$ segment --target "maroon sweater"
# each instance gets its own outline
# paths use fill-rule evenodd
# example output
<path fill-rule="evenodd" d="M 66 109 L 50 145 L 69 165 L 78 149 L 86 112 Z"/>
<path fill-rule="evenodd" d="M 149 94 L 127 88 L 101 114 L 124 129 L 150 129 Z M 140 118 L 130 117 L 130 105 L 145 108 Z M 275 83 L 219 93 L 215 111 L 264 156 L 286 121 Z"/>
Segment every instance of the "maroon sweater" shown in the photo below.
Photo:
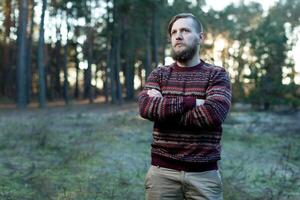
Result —
<path fill-rule="evenodd" d="M 231 87 L 230 80 L 226 71 L 222 68 L 211 65 L 201 60 L 201 64 L 191 67 L 182 68 L 176 65 L 175 63 L 169 66 L 157 68 L 150 74 L 143 90 L 138 96 L 140 115 L 144 118 L 154 121 L 152 149 L 151 148 L 152 164 L 158 166 L 179 170 L 190 171 L 204 171 L 217 169 L 216 161 L 220 159 L 221 147 L 220 143 L 222 132 L 222 123 L 225 119 L 229 111 L 231 103 Z M 155 89 L 160 91 L 163 97 L 149 97 L 146 92 L 150 89 Z M 196 106 L 196 99 L 201 99 L 205 100 L 203 105 Z"/>

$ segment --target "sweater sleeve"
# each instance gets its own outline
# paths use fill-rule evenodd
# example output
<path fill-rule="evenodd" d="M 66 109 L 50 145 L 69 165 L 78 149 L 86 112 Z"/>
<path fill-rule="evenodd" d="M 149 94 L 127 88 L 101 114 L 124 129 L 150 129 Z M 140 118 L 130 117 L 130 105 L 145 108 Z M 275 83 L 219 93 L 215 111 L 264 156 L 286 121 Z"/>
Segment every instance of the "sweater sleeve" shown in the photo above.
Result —
<path fill-rule="evenodd" d="M 215 126 L 220 126 L 225 119 L 229 111 L 231 104 L 231 86 L 229 77 L 225 69 L 221 68 L 222 69 L 215 70 L 212 74 L 210 80 L 209 85 L 206 91 L 206 99 L 204 99 L 204 104 L 197 106 L 190 110 L 185 113 L 181 118 L 180 123 L 186 126 L 192 125 L 200 127 Z"/>
<path fill-rule="evenodd" d="M 162 71 L 158 68 L 154 70 L 149 76 L 145 85 L 144 89 L 140 92 L 138 96 L 139 110 L 141 117 L 148 119 L 152 121 L 163 121 L 172 117 L 180 115 L 196 106 L 196 100 L 194 97 L 150 97 L 146 92 L 151 89 L 155 89 L 162 92 L 160 85 L 160 79 L 165 78 Z"/>

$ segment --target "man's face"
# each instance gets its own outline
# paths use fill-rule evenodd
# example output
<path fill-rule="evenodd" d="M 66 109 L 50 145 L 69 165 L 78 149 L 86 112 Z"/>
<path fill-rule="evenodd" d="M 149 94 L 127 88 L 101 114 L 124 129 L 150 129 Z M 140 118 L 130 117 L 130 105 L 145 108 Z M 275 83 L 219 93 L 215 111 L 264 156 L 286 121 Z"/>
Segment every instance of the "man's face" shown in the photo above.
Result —
<path fill-rule="evenodd" d="M 172 56 L 174 60 L 181 62 L 185 62 L 192 59 L 198 51 L 198 45 L 200 42 L 200 35 L 196 30 L 193 23 L 193 19 L 189 18 L 181 18 L 177 20 L 176 20 L 173 25 L 170 33 L 171 35 Z"/>

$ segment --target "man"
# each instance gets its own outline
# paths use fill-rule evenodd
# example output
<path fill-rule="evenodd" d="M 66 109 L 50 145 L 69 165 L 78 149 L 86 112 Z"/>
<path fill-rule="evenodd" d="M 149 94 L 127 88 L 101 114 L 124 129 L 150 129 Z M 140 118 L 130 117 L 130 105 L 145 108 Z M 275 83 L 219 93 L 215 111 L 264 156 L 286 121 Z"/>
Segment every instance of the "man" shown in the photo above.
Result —
<path fill-rule="evenodd" d="M 216 200 L 223 199 L 222 194 L 222 185 L 217 163 L 220 158 L 221 147 L 220 143 L 222 131 L 222 123 L 225 119 L 229 111 L 231 103 L 231 88 L 229 76 L 224 69 L 207 63 L 200 59 L 200 44 L 203 39 L 202 25 L 192 14 L 186 13 L 182 13 L 173 17 L 169 23 L 168 32 L 171 40 L 172 56 L 176 62 L 169 66 L 159 67 L 152 71 L 148 78 L 144 89 L 139 95 L 138 99 L 139 103 L 140 115 L 144 118 L 154 121 L 153 134 L 153 140 L 151 152 L 151 166 L 148 171 L 145 182 L 146 192 L 146 199 L 153 200 L 160 200 L 164 199 L 181 200 L 203 199 Z"/>

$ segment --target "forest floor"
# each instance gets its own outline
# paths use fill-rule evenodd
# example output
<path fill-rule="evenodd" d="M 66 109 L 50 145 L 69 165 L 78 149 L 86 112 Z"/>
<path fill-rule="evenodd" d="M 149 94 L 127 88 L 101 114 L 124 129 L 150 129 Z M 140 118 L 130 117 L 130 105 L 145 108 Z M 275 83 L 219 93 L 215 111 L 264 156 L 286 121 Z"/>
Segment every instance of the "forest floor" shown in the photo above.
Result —
<path fill-rule="evenodd" d="M 38 200 L 81 200 L 85 199 L 112 200 L 139 200 L 144 199 L 144 177 L 149 166 L 152 123 L 139 117 L 136 103 L 126 103 L 122 105 L 94 104 L 89 105 L 53 106 L 42 110 L 34 107 L 23 110 L 11 108 L 1 108 L 0 113 L 0 199 L 25 200 L 33 199 Z M 225 200 L 286 199 L 300 199 L 300 122 L 300 112 L 290 113 L 286 112 L 276 113 L 272 112 L 238 111 L 232 110 L 223 128 L 221 171 L 223 179 L 224 193 Z"/>

